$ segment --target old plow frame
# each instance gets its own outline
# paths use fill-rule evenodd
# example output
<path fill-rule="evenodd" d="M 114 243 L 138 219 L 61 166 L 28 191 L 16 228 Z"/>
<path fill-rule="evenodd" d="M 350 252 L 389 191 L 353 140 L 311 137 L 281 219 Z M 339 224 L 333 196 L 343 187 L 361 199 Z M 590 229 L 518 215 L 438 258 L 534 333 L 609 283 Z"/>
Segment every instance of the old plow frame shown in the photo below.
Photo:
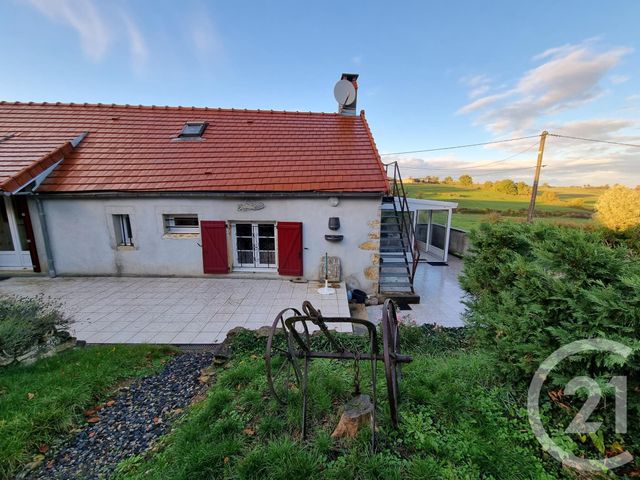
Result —
<path fill-rule="evenodd" d="M 395 304 L 389 299 L 384 302 L 381 323 L 382 353 L 378 347 L 378 337 L 376 326 L 370 321 L 353 318 L 339 317 L 325 317 L 306 300 L 302 305 L 303 314 L 294 308 L 283 309 L 275 318 L 268 338 L 265 356 L 266 371 L 268 384 L 274 398 L 282 405 L 288 404 L 290 392 L 296 389 L 302 392 L 302 437 L 306 439 L 307 429 L 308 384 L 309 364 L 311 359 L 330 359 L 356 362 L 355 394 L 359 394 L 359 361 L 369 361 L 371 370 L 371 398 L 373 406 L 372 419 L 372 443 L 375 444 L 376 416 L 377 406 L 376 399 L 377 361 L 383 362 L 384 366 L 391 421 L 394 428 L 398 426 L 398 412 L 400 369 L 401 364 L 412 362 L 412 357 L 400 353 L 399 327 Z M 365 327 L 369 338 L 369 352 L 350 351 L 343 346 L 339 339 L 327 328 L 327 323 L 348 323 Z M 312 351 L 309 324 L 317 326 L 333 349 L 333 351 Z M 281 331 L 286 339 L 284 347 L 278 346 L 274 340 Z"/>

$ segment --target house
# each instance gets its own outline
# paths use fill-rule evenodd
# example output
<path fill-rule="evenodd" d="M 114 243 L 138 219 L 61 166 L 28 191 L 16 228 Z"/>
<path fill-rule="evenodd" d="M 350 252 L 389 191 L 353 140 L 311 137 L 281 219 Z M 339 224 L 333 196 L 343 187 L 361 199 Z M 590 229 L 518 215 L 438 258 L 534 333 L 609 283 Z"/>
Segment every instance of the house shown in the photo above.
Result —
<path fill-rule="evenodd" d="M 186 276 L 221 275 L 320 278 L 324 253 L 340 258 L 343 279 L 350 285 L 369 291 L 377 290 L 381 202 L 390 190 L 386 174 L 363 111 L 356 115 L 354 97 L 336 113 L 323 113 L 122 105 L 0 102 L 0 188 L 5 196 L 0 205 L 0 268 L 4 270 L 28 270 L 56 275 L 139 275 Z M 329 219 L 339 218 L 339 230 L 329 230 Z M 355 85 L 356 75 L 342 76 Z"/>

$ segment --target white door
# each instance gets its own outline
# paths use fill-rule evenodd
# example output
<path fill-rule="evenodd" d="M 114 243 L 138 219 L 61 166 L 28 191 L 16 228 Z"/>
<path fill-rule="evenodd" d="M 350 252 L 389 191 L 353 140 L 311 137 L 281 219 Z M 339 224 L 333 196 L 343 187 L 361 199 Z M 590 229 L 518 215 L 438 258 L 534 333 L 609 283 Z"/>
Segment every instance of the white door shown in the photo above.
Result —
<path fill-rule="evenodd" d="M 30 252 L 28 250 L 28 243 L 24 221 L 23 217 L 16 217 L 10 197 L 4 196 L 0 204 L 0 269 L 33 269 Z"/>
<path fill-rule="evenodd" d="M 276 270 L 277 264 L 276 252 L 275 223 L 234 223 L 233 228 L 234 270 L 240 271 L 265 270 Z"/>

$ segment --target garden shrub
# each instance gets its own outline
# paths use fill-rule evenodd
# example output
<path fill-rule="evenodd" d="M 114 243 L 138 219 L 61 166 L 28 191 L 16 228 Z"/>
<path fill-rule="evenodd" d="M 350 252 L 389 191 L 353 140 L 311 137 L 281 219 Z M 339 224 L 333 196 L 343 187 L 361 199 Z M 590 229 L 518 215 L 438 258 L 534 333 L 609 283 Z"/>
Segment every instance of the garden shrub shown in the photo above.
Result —
<path fill-rule="evenodd" d="M 640 343 L 640 258 L 623 244 L 610 244 L 602 231 L 590 231 L 543 224 L 486 223 L 472 233 L 471 255 L 466 256 L 461 284 L 470 295 L 466 320 L 478 345 L 495 358 L 498 368 L 512 381 L 519 395 L 524 396 L 535 371 L 546 357 L 559 348 L 577 340 L 600 338 L 616 341 L 632 348 L 634 352 L 623 364 L 621 358 L 605 352 L 575 355 L 559 364 L 546 381 L 542 391 L 541 408 L 556 439 L 579 456 L 599 457 L 622 448 L 636 455 L 640 448 L 640 433 L 635 420 L 640 413 L 640 400 L 636 394 L 628 394 L 629 432 L 623 437 L 614 431 L 613 407 L 606 408 L 614 403 L 614 388 L 603 388 L 603 399 L 588 420 L 603 422 L 597 436 L 567 435 L 564 429 L 580 410 L 586 397 L 584 389 L 573 397 L 565 396 L 564 389 L 568 381 L 577 376 L 589 376 L 604 387 L 614 374 L 626 376 L 628 392 L 640 392 L 640 365 L 638 352 Z"/>
<path fill-rule="evenodd" d="M 637 350 L 640 336 L 640 259 L 623 245 L 609 246 L 602 233 L 545 224 L 496 223 L 483 225 L 471 234 L 471 254 L 466 257 L 460 284 L 469 293 L 467 322 L 472 328 L 478 345 L 495 353 L 505 371 L 517 378 L 528 379 L 547 356 L 560 347 L 576 340 L 592 338 L 605 338 L 623 343 Z M 571 362 L 571 369 L 564 373 L 571 376 L 573 371 L 589 374 L 595 378 L 607 371 L 606 359 L 602 358 L 597 361 Z M 640 371 L 640 366 L 635 355 L 626 365 L 637 375 Z"/>
<path fill-rule="evenodd" d="M 40 297 L 6 297 L 0 299 L 0 365 L 11 363 L 17 358 L 37 348 L 45 347 L 49 344 L 54 345 L 62 338 L 69 337 L 62 332 L 69 323 L 60 311 L 59 306 Z"/>
<path fill-rule="evenodd" d="M 604 226 L 613 230 L 622 231 L 626 230 L 630 228 L 640 226 L 640 190 L 628 188 L 622 185 L 616 185 L 609 189 L 599 197 L 595 205 L 596 214 L 595 217 Z"/>

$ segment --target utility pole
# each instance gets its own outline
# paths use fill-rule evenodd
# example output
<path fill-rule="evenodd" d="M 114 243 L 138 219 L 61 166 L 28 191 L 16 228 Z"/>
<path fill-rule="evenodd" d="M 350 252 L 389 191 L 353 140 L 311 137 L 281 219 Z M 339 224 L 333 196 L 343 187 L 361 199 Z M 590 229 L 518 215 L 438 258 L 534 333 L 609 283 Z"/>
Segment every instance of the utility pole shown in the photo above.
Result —
<path fill-rule="evenodd" d="M 546 139 L 548 133 L 546 130 L 541 133 L 535 173 L 532 189 L 530 202 L 527 217 L 527 222 L 531 223 L 533 219 L 537 194 L 540 175 Z"/>

